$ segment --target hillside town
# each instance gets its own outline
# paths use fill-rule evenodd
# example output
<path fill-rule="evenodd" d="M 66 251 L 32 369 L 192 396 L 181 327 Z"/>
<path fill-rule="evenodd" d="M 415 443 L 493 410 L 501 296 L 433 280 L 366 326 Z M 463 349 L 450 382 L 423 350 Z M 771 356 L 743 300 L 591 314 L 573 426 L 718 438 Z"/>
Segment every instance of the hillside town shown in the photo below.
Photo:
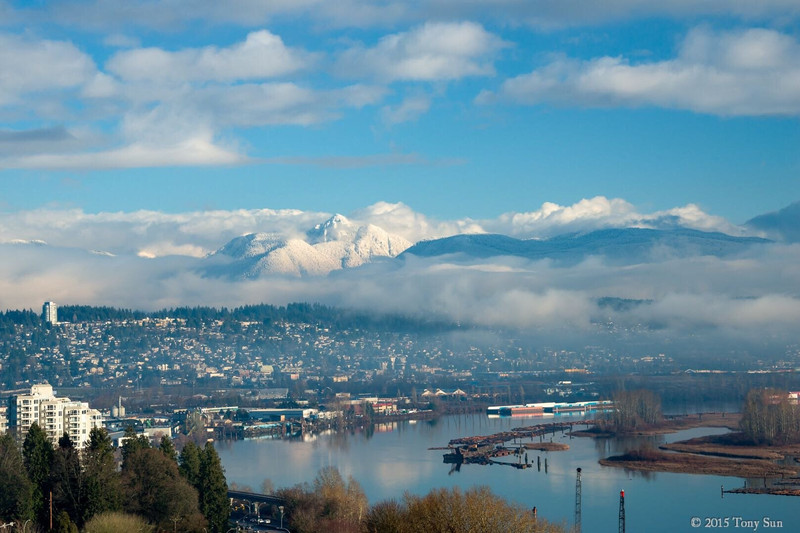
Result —
<path fill-rule="evenodd" d="M 150 387 L 233 388 L 252 389 L 286 387 L 296 396 L 308 389 L 353 392 L 396 393 L 398 387 L 410 394 L 409 383 L 421 392 L 425 388 L 469 386 L 519 378 L 554 378 L 544 381 L 586 381 L 586 376 L 626 373 L 657 374 L 705 371 L 776 371 L 794 368 L 800 360 L 798 348 L 789 347 L 778 359 L 728 359 L 726 368 L 714 361 L 686 363 L 646 345 L 618 349 L 611 343 L 564 347 L 542 344 L 532 332 L 467 327 L 454 324 L 427 324 L 406 319 L 401 325 L 373 324 L 358 314 L 340 325 L 331 319 L 337 310 L 293 304 L 304 311 L 301 317 L 292 318 L 292 305 L 274 320 L 248 320 L 209 310 L 203 317 L 191 316 L 192 309 L 179 316 L 126 316 L 98 319 L 82 319 L 68 307 L 62 308 L 57 321 L 47 321 L 29 311 L 6 312 L 0 319 L 0 364 L 3 388 L 10 390 L 29 387 L 44 378 L 57 387 L 114 389 L 120 387 L 140 389 Z M 598 324 L 598 329 L 612 328 L 614 324 Z"/>
<path fill-rule="evenodd" d="M 608 347 L 588 346 L 573 350 L 540 347 L 522 332 L 485 330 L 392 317 L 380 319 L 320 306 L 293 304 L 284 308 L 257 306 L 235 310 L 183 309 L 148 314 L 123 310 L 66 306 L 46 301 L 40 314 L 29 311 L 9 311 L 0 316 L 0 367 L 7 406 L 0 408 L 0 429 L 18 426 L 23 432 L 34 417 L 24 410 L 33 405 L 58 411 L 58 425 L 45 425 L 45 411 L 39 419 L 57 441 L 63 428 L 81 427 L 84 434 L 104 420 L 112 436 L 120 437 L 128 424 L 153 436 L 159 432 L 173 436 L 192 433 L 201 440 L 277 432 L 282 435 L 328 427 L 358 426 L 382 417 L 424 417 L 443 412 L 483 411 L 488 405 L 517 405 L 546 401 L 594 401 L 609 398 L 619 374 L 650 376 L 650 386 L 663 386 L 667 403 L 670 390 L 690 402 L 692 391 L 700 399 L 742 392 L 730 386 L 732 380 L 773 385 L 798 364 L 798 354 L 788 351 L 783 361 L 750 361 L 745 368 L 689 367 L 663 353 L 621 354 Z M 81 414 L 80 425 L 69 416 Z"/>

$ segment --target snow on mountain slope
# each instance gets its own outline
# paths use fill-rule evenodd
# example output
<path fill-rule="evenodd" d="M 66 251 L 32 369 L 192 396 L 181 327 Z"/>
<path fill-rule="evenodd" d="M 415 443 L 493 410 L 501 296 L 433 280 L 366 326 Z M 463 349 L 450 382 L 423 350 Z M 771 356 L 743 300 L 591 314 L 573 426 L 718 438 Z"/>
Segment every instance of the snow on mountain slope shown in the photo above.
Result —
<path fill-rule="evenodd" d="M 248 272 L 248 277 L 257 277 L 264 273 L 277 273 L 297 276 L 308 275 L 323 275 L 340 267 L 334 258 L 329 257 L 318 251 L 315 247 L 300 239 L 290 239 L 283 245 L 259 257 Z"/>
<path fill-rule="evenodd" d="M 338 269 L 356 267 L 383 257 L 395 257 L 413 244 L 401 237 L 393 235 L 374 225 L 360 225 L 338 214 L 306 232 L 306 241 L 298 238 L 289 239 L 273 233 L 256 233 L 237 237 L 215 252 L 212 256 L 225 255 L 235 260 L 223 271 L 227 276 L 254 278 L 266 273 L 284 274 L 297 276 L 310 275 L 323 275 Z M 216 275 L 223 273 L 216 265 L 212 273 Z"/>
<path fill-rule="evenodd" d="M 310 244 L 314 244 L 333 241 L 352 241 L 360 227 L 342 215 L 336 214 L 326 221 L 317 225 L 312 229 L 307 232 L 307 239 Z"/>
<path fill-rule="evenodd" d="M 286 244 L 286 239 L 275 233 L 254 233 L 238 237 L 230 241 L 224 246 L 215 252 L 215 254 L 223 254 L 238 259 L 244 259 L 256 257 L 266 254 Z"/>

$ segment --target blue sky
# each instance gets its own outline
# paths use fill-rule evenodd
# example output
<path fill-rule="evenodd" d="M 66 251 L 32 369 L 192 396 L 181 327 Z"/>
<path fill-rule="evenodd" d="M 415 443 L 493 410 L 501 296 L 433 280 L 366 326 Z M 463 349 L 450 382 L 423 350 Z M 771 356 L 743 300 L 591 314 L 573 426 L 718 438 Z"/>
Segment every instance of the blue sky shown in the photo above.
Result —
<path fill-rule="evenodd" d="M 180 305 L 225 305 L 317 301 L 332 305 L 408 313 L 432 313 L 494 325 L 592 330 L 598 316 L 597 298 L 609 296 L 653 300 L 643 313 L 618 317 L 623 324 L 660 323 L 679 333 L 690 323 L 728 339 L 774 337 L 796 345 L 800 305 L 800 277 L 796 226 L 800 204 L 746 227 L 746 220 L 800 202 L 800 4 L 795 0 L 612 0 L 189 0 L 0 2 L 0 309 L 39 308 L 43 301 L 156 309 Z M 345 265 L 309 244 L 308 231 L 338 212 L 374 237 L 375 257 L 387 259 L 417 241 L 480 231 L 530 239 L 610 227 L 681 227 L 774 238 L 778 242 L 729 258 L 686 256 L 655 250 L 651 261 L 623 268 L 596 256 L 571 267 L 509 258 L 460 265 L 434 260 L 385 261 L 328 275 L 291 275 L 291 270 L 269 269 L 255 279 L 205 276 L 208 256 L 240 236 L 261 231 L 280 241 L 275 254 L 293 265 Z M 353 251 L 356 245 L 342 241 L 324 249 Z"/>
<path fill-rule="evenodd" d="M 106 1 L 0 2 L 0 210 L 10 213 L 46 208 L 76 208 L 89 213 L 146 209 L 171 213 L 262 208 L 351 213 L 379 202 L 399 203 L 437 219 L 489 218 L 538 210 L 546 201 L 565 206 L 599 196 L 624 199 L 642 212 L 657 212 L 691 204 L 737 224 L 800 199 L 800 4 L 785 0 L 747 2 L 666 0 L 656 3 L 638 0 L 561 2 L 545 0 L 378 0 L 175 1 L 119 2 Z"/>

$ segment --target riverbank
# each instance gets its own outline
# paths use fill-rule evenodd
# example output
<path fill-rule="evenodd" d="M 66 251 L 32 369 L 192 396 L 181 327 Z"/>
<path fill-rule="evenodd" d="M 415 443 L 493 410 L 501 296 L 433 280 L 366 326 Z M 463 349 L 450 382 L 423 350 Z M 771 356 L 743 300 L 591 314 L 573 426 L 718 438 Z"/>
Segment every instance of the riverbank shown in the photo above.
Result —
<path fill-rule="evenodd" d="M 695 455 L 684 453 L 669 453 L 658 450 L 648 449 L 644 450 L 634 450 L 619 456 L 613 456 L 599 461 L 600 465 L 616 467 L 640 471 L 714 475 L 747 478 L 794 478 L 798 473 L 797 469 L 778 465 L 768 460 L 750 459 L 732 460 L 727 458 Z"/>
<path fill-rule="evenodd" d="M 735 433 L 700 437 L 674 443 L 661 445 L 659 449 L 677 452 L 725 458 L 775 460 L 782 460 L 788 457 L 800 457 L 800 444 L 794 444 L 778 446 L 755 446 L 744 441 L 741 433 Z"/>
<path fill-rule="evenodd" d="M 725 413 L 704 413 L 690 416 L 669 419 L 655 427 L 645 428 L 632 434 L 639 436 L 670 433 L 682 430 L 703 427 L 724 427 L 735 432 L 719 435 L 712 435 L 661 445 L 658 450 L 650 449 L 631 450 L 622 455 L 609 457 L 599 461 L 600 465 L 639 471 L 713 475 L 746 478 L 764 479 L 764 487 L 746 487 L 725 492 L 800 496 L 800 479 L 798 475 L 800 468 L 800 444 L 777 446 L 758 446 L 748 443 L 738 429 L 739 414 Z M 606 433 L 593 428 L 579 433 L 583 436 L 607 437 Z M 776 464 L 788 458 L 795 458 L 790 464 Z"/>
<path fill-rule="evenodd" d="M 585 430 L 571 432 L 572 437 L 608 438 L 618 436 L 648 436 L 673 433 L 678 431 L 702 427 L 728 428 L 732 431 L 738 430 L 741 413 L 724 413 L 710 412 L 685 415 L 678 415 L 667 417 L 659 424 L 640 428 L 622 434 L 605 430 L 597 425 Z"/>

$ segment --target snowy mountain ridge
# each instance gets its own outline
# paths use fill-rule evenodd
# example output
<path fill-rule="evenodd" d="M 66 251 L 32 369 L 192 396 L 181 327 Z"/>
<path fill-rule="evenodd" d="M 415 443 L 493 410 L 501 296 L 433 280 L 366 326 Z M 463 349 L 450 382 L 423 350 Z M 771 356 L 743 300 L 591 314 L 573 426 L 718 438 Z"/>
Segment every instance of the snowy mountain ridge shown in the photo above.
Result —
<path fill-rule="evenodd" d="M 337 213 L 324 222 L 316 225 L 305 234 L 305 238 L 289 238 L 273 233 L 254 233 L 234 238 L 210 256 L 226 256 L 233 259 L 227 274 L 233 277 L 256 278 L 263 274 L 280 274 L 297 276 L 310 275 L 324 275 L 335 270 L 360 266 L 378 259 L 395 257 L 413 244 L 402 237 L 390 234 L 381 228 L 372 224 L 360 225 Z"/>

